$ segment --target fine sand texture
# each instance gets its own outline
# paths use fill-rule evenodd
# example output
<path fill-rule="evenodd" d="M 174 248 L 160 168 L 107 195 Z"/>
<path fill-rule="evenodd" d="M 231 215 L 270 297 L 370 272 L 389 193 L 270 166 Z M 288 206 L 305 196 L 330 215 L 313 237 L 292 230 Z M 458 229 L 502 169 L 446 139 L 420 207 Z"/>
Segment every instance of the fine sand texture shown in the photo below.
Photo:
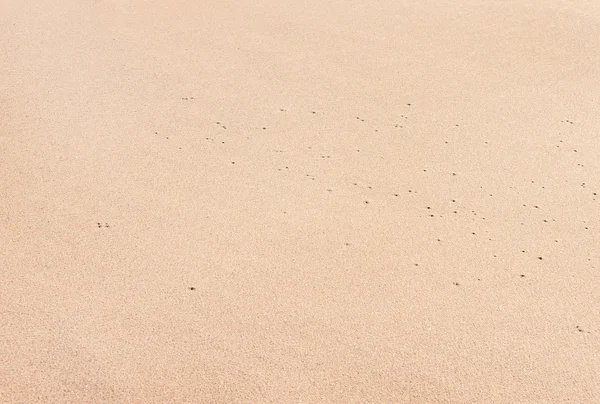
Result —
<path fill-rule="evenodd" d="M 477 1 L 473 0 L 198 1 L 194 0 L 0 0 L 0 403 L 600 403 L 600 3 L 596 0 Z"/>

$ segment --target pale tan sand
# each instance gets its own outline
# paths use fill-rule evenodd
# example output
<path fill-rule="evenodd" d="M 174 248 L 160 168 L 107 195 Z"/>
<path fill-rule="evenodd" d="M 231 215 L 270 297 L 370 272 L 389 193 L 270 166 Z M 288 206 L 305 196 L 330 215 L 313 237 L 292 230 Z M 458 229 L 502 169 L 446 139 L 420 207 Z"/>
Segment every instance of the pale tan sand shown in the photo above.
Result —
<path fill-rule="evenodd" d="M 600 402 L 600 127 L 600 4 L 596 1 L 372 1 L 166 1 L 2 0 L 0 12 L 0 402 L 206 402 L 595 403 Z"/>

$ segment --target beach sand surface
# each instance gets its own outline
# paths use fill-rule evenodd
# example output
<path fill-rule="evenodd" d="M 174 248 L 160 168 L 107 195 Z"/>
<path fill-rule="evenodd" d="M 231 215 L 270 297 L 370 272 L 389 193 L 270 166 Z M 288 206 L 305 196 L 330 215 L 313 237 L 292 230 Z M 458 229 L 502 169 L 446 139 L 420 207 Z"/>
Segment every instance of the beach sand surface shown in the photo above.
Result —
<path fill-rule="evenodd" d="M 0 403 L 164 402 L 225 403 L 596 403 L 600 402 L 600 4 L 596 1 L 316 1 L 0 0 Z"/>

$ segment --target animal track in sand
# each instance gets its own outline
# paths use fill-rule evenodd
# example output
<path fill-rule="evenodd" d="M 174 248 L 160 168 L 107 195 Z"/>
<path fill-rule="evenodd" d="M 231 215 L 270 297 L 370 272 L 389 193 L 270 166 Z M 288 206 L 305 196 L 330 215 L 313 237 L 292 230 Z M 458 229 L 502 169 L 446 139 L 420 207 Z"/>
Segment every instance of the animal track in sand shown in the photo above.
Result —
<path fill-rule="evenodd" d="M 215 123 L 227 133 L 217 129 L 215 137 L 205 139 L 226 144 L 219 137 L 227 136 L 229 147 L 240 146 L 239 142 L 252 139 L 254 135 L 260 134 L 260 143 L 253 144 L 251 151 L 259 160 L 259 164 L 266 164 L 272 171 L 281 173 L 282 181 L 302 181 L 303 172 L 315 172 L 305 176 L 314 182 L 319 177 L 318 192 L 327 196 L 329 204 L 341 198 L 353 198 L 354 202 L 366 204 L 365 212 L 382 209 L 396 215 L 406 213 L 405 201 L 410 210 L 430 203 L 427 211 L 418 210 L 417 226 L 443 226 L 451 231 L 458 225 L 461 235 L 473 235 L 472 240 L 490 245 L 508 240 L 502 235 L 490 234 L 490 228 L 482 227 L 488 223 L 492 226 L 501 220 L 495 212 L 509 213 L 501 219 L 511 223 L 519 234 L 526 234 L 530 225 L 544 225 L 547 233 L 559 229 L 556 219 L 548 218 L 555 206 L 550 198 L 550 189 L 557 189 L 545 178 L 516 178 L 519 182 L 501 183 L 502 187 L 491 189 L 485 189 L 475 182 L 471 169 L 446 159 L 452 155 L 419 155 L 409 152 L 413 138 L 410 130 L 413 120 L 404 114 L 397 114 L 391 119 L 379 120 L 370 115 L 364 118 L 367 111 L 345 116 L 344 131 L 350 125 L 350 136 L 342 138 L 342 153 L 336 147 L 331 148 L 331 138 L 326 137 L 333 131 L 329 125 L 324 132 L 314 127 L 300 127 L 301 143 L 296 143 L 295 133 L 296 129 L 290 130 L 289 137 L 277 123 L 286 120 L 296 118 L 295 114 L 279 114 L 288 110 L 284 108 L 272 108 L 271 115 L 278 117 L 276 122 L 266 120 L 250 123 L 232 121 L 226 125 L 220 120 Z M 469 122 L 454 123 L 447 121 L 435 141 L 436 152 L 453 153 L 460 150 L 465 140 L 460 137 L 468 126 Z M 371 144 L 384 141 L 401 153 L 402 164 L 408 162 L 406 171 L 392 171 L 396 177 L 390 181 L 374 182 L 371 176 L 379 170 L 397 170 L 398 166 L 386 165 L 391 160 L 387 154 L 373 155 L 380 149 L 370 148 Z M 562 140 L 555 139 L 546 146 L 558 157 L 563 152 L 571 159 L 578 159 L 586 156 L 583 145 L 575 143 L 564 135 Z M 594 183 L 591 177 L 567 181 L 564 186 L 583 190 L 586 198 L 596 201 L 598 192 L 588 192 Z M 485 139 L 487 135 L 480 133 L 481 137 L 472 142 L 473 152 L 489 153 L 495 144 Z M 330 113 L 306 108 L 300 120 L 304 119 L 313 126 Z M 538 247 L 528 245 L 528 253 L 514 245 L 506 244 L 513 253 L 523 259 L 536 260 L 535 252 Z M 569 161 L 570 167 L 574 164 L 578 167 L 574 172 L 581 176 L 591 169 L 589 163 L 587 168 L 584 161 Z M 594 223 L 578 223 L 577 230 L 591 237 Z M 269 152 L 269 160 L 261 161 L 260 147 L 266 152 L 284 143 L 286 150 L 273 150 L 277 155 Z M 410 177 L 416 173 L 421 182 L 417 192 L 413 189 L 403 190 L 404 186 L 415 186 Z M 512 205 L 511 209 L 522 206 L 528 208 L 513 213 L 503 209 L 502 204 Z M 444 247 L 441 240 L 450 240 L 448 233 L 439 233 L 438 248 Z M 413 103 L 405 103 L 404 112 L 409 106 L 411 115 L 420 111 Z M 538 192 L 546 192 L 538 195 L 543 199 L 525 199 L 521 196 L 534 197 Z M 289 139 L 293 141 L 279 144 L 267 143 L 273 139 L 279 142 Z M 321 116 L 317 120 L 306 119 L 309 114 Z M 532 209 L 539 209 L 546 217 L 539 217 Z M 567 119 L 563 123 L 574 126 L 574 121 Z M 386 203 L 384 198 L 397 198 L 391 203 Z M 543 258 L 539 256 L 537 260 L 552 260 L 554 256 Z M 411 195 L 406 201 L 401 197 L 407 193 Z M 295 169 L 290 170 L 289 165 L 293 160 Z M 489 258 L 494 251 L 487 250 L 486 254 Z M 565 128 L 565 133 L 578 127 Z M 425 157 L 435 156 L 433 160 L 422 159 Z M 236 171 L 247 166 L 243 165 L 232 170 Z M 399 178 L 399 182 L 389 186 L 395 179 Z M 504 252 L 494 256 L 507 257 Z M 376 137 L 372 136 L 373 132 L 382 133 Z M 318 164 L 323 160 L 331 160 L 324 164 Z M 426 122 L 417 119 L 417 124 Z M 428 200 L 423 200 L 423 195 L 427 195 Z M 194 97 L 183 97 L 190 101 Z M 417 136 L 427 132 L 416 132 Z M 241 128 L 248 128 L 244 134 Z M 451 220 L 451 226 L 444 222 Z M 541 248 L 538 253 L 547 252 Z M 362 159 L 370 156 L 370 161 Z M 376 166 L 366 166 L 375 162 Z M 232 166 L 239 162 L 231 161 Z M 277 134 L 287 136 L 278 138 Z M 407 137 L 398 135 L 407 133 Z M 449 195 L 458 199 L 449 199 Z M 422 168 L 427 163 L 428 169 Z M 388 141 L 387 134 L 392 135 Z M 563 150 L 557 151 L 554 146 Z M 187 152 L 179 155 L 186 156 Z M 457 208 L 461 209 L 460 216 Z M 223 147 L 218 150 L 227 150 Z"/>

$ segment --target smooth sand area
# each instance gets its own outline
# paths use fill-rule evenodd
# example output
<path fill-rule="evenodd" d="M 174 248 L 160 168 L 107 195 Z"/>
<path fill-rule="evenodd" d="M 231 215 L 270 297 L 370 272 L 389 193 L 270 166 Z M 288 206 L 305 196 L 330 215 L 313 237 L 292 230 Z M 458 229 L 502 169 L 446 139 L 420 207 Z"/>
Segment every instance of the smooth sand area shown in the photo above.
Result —
<path fill-rule="evenodd" d="M 5 403 L 335 403 L 599 403 L 600 397 L 600 2 L 596 1 L 391 1 L 0 0 L 0 402 Z"/>

